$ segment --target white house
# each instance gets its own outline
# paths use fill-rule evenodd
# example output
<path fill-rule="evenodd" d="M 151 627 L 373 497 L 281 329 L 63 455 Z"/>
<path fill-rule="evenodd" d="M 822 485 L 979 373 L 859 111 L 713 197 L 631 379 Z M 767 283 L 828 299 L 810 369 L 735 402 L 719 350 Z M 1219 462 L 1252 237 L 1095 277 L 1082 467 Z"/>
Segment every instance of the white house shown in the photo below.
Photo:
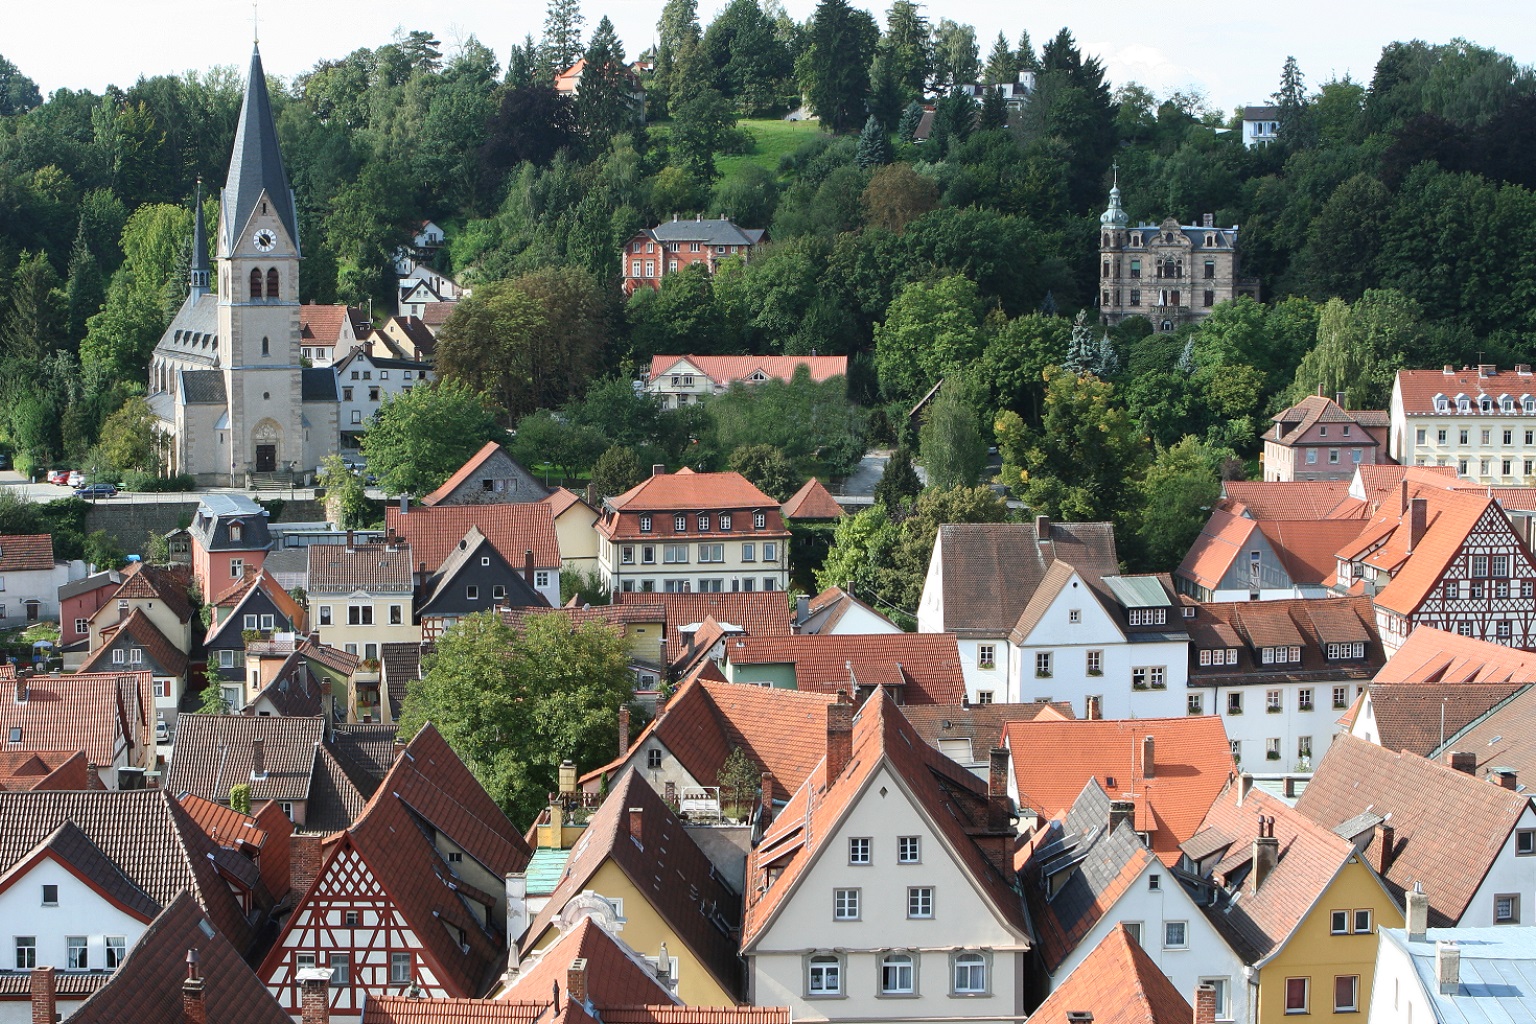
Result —
<path fill-rule="evenodd" d="M 826 759 L 791 798 L 748 858 L 742 949 L 747 962 L 749 1003 L 788 1006 L 794 1018 L 836 1021 L 994 1020 L 1016 1014 L 1031 946 L 1022 900 L 1013 886 L 1011 804 L 1006 795 L 1006 757 L 994 760 L 986 783 L 924 743 L 881 689 L 876 690 L 856 716 L 850 703 L 828 706 Z"/>
<path fill-rule="evenodd" d="M 87 567 L 83 561 L 55 562 L 51 535 L 45 534 L 31 535 L 0 535 L 0 625 L 7 626 L 46 620 L 58 621 L 60 607 L 58 592 L 61 586 L 87 576 Z"/>

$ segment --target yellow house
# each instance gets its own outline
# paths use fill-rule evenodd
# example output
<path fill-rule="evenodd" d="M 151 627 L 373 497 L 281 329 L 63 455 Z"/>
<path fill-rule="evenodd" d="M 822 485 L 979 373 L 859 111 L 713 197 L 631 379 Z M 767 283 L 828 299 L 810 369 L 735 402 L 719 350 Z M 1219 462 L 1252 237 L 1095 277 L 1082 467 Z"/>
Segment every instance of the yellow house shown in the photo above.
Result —
<path fill-rule="evenodd" d="M 582 830 L 561 827 L 562 842 L 576 837 L 561 880 L 535 917 L 521 944 L 523 956 L 548 947 L 561 936 L 557 919 L 574 917 L 578 910 L 609 912 L 617 919 L 618 935 L 629 947 L 655 962 L 665 947 L 678 995 L 687 1005 L 726 1006 L 741 1001 L 742 965 L 736 950 L 736 930 L 740 921 L 740 895 L 731 889 L 670 809 L 636 772 L 626 772 Z"/>
<path fill-rule="evenodd" d="M 1355 846 L 1267 793 L 1252 788 L 1251 776 L 1233 779 L 1208 811 L 1199 831 L 1183 845 L 1187 866 L 1214 886 L 1215 902 L 1204 908 L 1211 921 L 1254 972 L 1247 995 L 1251 1022 L 1337 1020 L 1337 1014 L 1364 1013 L 1370 1002 L 1380 927 L 1402 928 L 1404 914 L 1380 876 Z"/>

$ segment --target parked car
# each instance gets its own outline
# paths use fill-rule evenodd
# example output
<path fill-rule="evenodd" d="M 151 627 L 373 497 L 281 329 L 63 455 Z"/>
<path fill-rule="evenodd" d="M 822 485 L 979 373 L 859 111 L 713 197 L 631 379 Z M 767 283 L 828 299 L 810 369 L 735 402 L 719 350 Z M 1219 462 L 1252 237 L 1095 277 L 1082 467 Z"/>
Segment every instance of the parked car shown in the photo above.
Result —
<path fill-rule="evenodd" d="M 71 487 L 78 488 L 84 485 L 85 481 L 84 474 L 78 470 L 71 470 L 67 479 L 67 485 Z"/>
<path fill-rule="evenodd" d="M 76 488 L 73 493 L 76 498 L 90 499 L 115 496 L 118 492 L 117 487 L 110 483 L 95 483 Z"/>

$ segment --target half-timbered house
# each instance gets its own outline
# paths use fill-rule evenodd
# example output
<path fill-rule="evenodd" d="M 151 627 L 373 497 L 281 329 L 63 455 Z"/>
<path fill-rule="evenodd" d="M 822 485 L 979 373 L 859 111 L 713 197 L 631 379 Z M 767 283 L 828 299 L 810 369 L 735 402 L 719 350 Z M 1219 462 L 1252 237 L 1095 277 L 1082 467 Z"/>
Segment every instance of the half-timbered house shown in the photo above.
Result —
<path fill-rule="evenodd" d="M 325 841 L 318 875 L 297 900 L 283 930 L 258 972 L 272 993 L 293 1015 L 302 1009 L 301 971 L 318 967 L 332 970 L 328 1002 L 333 1021 L 360 1016 L 367 998 L 417 991 L 429 997 L 475 998 L 486 992 L 507 967 L 508 922 L 522 914 L 521 875 L 531 856 L 525 841 L 433 726 L 427 724 L 406 747 L 355 824 Z"/>

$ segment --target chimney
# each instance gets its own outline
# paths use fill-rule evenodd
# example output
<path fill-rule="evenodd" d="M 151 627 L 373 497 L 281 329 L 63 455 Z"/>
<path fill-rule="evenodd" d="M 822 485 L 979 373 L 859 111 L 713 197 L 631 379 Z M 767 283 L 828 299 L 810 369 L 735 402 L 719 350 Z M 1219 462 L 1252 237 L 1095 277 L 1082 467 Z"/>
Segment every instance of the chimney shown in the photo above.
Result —
<path fill-rule="evenodd" d="M 525 581 L 530 588 L 534 588 L 534 555 L 531 549 L 525 550 L 524 567 L 524 577 Z"/>
<path fill-rule="evenodd" d="M 1517 791 L 1517 772 L 1515 768 L 1509 767 L 1495 767 L 1489 769 L 1490 775 L 1501 788 L 1511 791 Z"/>
<path fill-rule="evenodd" d="M 1445 763 L 1452 769 L 1466 774 L 1475 776 L 1477 767 L 1476 753 L 1467 751 L 1453 751 L 1446 754 Z"/>
<path fill-rule="evenodd" d="M 508 950 L 507 968 L 509 977 L 515 975 L 519 969 L 518 940 L 529 924 L 526 875 L 522 872 L 508 872 L 505 876 L 506 900 L 506 938 Z"/>
<path fill-rule="evenodd" d="M 301 1024 L 327 1024 L 329 1019 L 328 990 L 332 972 L 331 968 L 312 967 L 301 969 L 298 973 L 301 990 Z"/>
<path fill-rule="evenodd" d="M 1459 993 L 1460 983 L 1460 947 L 1453 941 L 1440 940 L 1436 944 L 1436 958 L 1435 971 L 1439 994 L 1444 995 L 1455 995 Z"/>
<path fill-rule="evenodd" d="M 1133 822 L 1134 816 L 1134 802 L 1129 800 L 1111 800 L 1109 805 L 1108 830 L 1111 834 L 1123 822 Z"/>
<path fill-rule="evenodd" d="M 664 464 L 653 464 L 652 467 L 651 474 L 653 477 L 666 475 L 666 468 Z"/>
<path fill-rule="evenodd" d="M 987 825 L 991 832 L 1004 832 L 1010 830 L 1010 818 L 1012 814 L 1012 802 L 1008 792 L 1007 780 L 1010 757 L 1009 748 L 997 747 L 990 750 L 989 761 Z"/>
<path fill-rule="evenodd" d="M 572 960 L 567 970 L 566 981 L 568 1003 L 585 1005 L 587 1001 L 587 961 L 584 957 Z"/>
<path fill-rule="evenodd" d="M 1415 497 L 1409 503 L 1409 535 L 1406 553 L 1411 555 L 1419 544 L 1427 529 L 1427 499 L 1420 497 Z"/>
<path fill-rule="evenodd" d="M 1429 903 L 1427 895 L 1424 891 L 1421 882 L 1415 882 L 1413 889 L 1405 894 L 1406 914 L 1406 931 L 1410 942 L 1424 941 L 1426 937 Z"/>
<path fill-rule="evenodd" d="M 617 757 L 621 760 L 628 756 L 630 745 L 630 732 L 631 716 L 628 706 L 621 706 L 618 711 L 618 744 Z"/>
<path fill-rule="evenodd" d="M 31 1001 L 31 1024 L 55 1024 L 58 1018 L 56 1005 L 55 967 L 51 966 L 34 967 L 30 972 L 29 984 Z"/>
<path fill-rule="evenodd" d="M 258 737 L 252 739 L 251 744 L 252 757 L 251 780 L 265 779 L 267 775 L 264 758 L 264 738 Z"/>
<path fill-rule="evenodd" d="M 1215 988 L 1209 984 L 1201 984 L 1196 987 L 1194 1006 L 1194 1013 L 1193 1020 L 1194 1024 L 1214 1024 L 1216 1019 L 1217 1001 L 1217 994 Z"/>
<path fill-rule="evenodd" d="M 628 807 L 628 835 L 643 851 L 643 807 Z"/>
<path fill-rule="evenodd" d="M 1096 721 L 1102 719 L 1102 697 L 1098 695 L 1092 695 L 1087 698 L 1085 712 L 1087 720 Z"/>
<path fill-rule="evenodd" d="M 310 888 L 318 874 L 321 859 L 320 836 L 295 833 L 290 838 L 290 886 L 297 899 Z"/>
<path fill-rule="evenodd" d="M 1035 525 L 1037 538 L 1037 542 L 1045 542 L 1051 540 L 1051 525 L 1049 516 L 1043 515 L 1037 515 L 1035 518 Z"/>
<path fill-rule="evenodd" d="M 1155 779 L 1156 775 L 1155 752 L 1155 740 L 1153 736 L 1148 735 L 1143 738 L 1142 747 L 1142 778 L 1147 779 Z"/>
<path fill-rule="evenodd" d="M 1395 828 L 1383 822 L 1376 825 L 1374 838 L 1375 842 L 1375 856 L 1371 865 L 1378 875 L 1385 876 L 1390 866 L 1394 852 Z"/>
<path fill-rule="evenodd" d="M 204 998 L 204 982 L 199 973 L 199 958 L 197 949 L 188 949 L 186 956 L 187 975 L 182 987 L 182 1019 L 185 1024 L 207 1024 L 207 1013 Z"/>
<path fill-rule="evenodd" d="M 560 794 L 567 797 L 574 796 L 577 791 L 577 775 L 575 763 L 570 760 L 563 760 L 559 766 L 558 771 L 558 781 Z"/>
<path fill-rule="evenodd" d="M 1259 836 L 1254 840 L 1248 891 L 1250 895 L 1255 894 L 1278 864 L 1278 843 L 1273 834 L 1274 818 L 1259 815 Z"/>
<path fill-rule="evenodd" d="M 851 759 L 852 749 L 852 724 L 854 706 L 840 699 L 836 702 L 828 705 L 826 711 L 826 755 L 825 780 L 829 786 L 841 776 Z"/>

